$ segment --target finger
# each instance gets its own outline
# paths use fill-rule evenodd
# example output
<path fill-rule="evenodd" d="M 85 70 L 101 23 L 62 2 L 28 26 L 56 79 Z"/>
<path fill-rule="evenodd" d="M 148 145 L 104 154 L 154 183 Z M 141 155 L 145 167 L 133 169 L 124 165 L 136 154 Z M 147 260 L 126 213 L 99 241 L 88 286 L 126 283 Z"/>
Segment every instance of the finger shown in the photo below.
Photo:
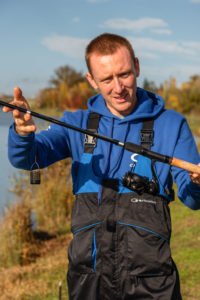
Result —
<path fill-rule="evenodd" d="M 24 113 L 26 114 L 22 113 L 16 109 L 14 110 L 13 111 L 13 117 L 16 119 L 22 119 L 22 120 L 27 122 L 31 120 L 32 118 L 30 114 L 28 113 Z"/>
<path fill-rule="evenodd" d="M 21 115 L 19 111 L 20 110 L 14 109 L 13 112 L 13 117 L 15 118 L 19 118 Z"/>
<path fill-rule="evenodd" d="M 14 90 L 14 96 L 15 100 L 20 101 L 24 101 L 25 100 L 22 94 L 22 92 L 20 88 L 19 87 L 15 87 Z"/>
<path fill-rule="evenodd" d="M 21 129 L 26 132 L 30 132 L 31 130 L 31 132 L 36 130 L 36 126 L 34 125 L 27 125 L 29 126 L 25 125 L 27 126 L 22 126 L 22 128 Z"/>
<path fill-rule="evenodd" d="M 2 110 L 2 111 L 6 113 L 12 110 L 12 109 L 5 106 L 4 106 Z"/>
<path fill-rule="evenodd" d="M 23 116 L 21 116 L 21 115 L 17 117 L 13 118 L 15 119 L 15 124 L 18 126 L 24 126 L 35 125 L 30 115 L 26 114 Z"/>
<path fill-rule="evenodd" d="M 200 178 L 200 175 L 196 173 L 190 173 L 189 175 L 191 179 L 195 179 Z"/>
<path fill-rule="evenodd" d="M 23 126 L 33 125 L 31 124 L 27 124 L 24 119 L 20 118 L 15 118 L 15 123 L 19 128 L 20 131 L 20 127 L 22 126 L 25 127 Z"/>
<path fill-rule="evenodd" d="M 200 178 L 195 178 L 197 179 L 191 179 L 193 183 L 200 185 Z"/>
<path fill-rule="evenodd" d="M 2 109 L 2 111 L 6 113 L 12 111 L 14 112 L 14 110 L 17 115 L 20 113 L 17 109 L 12 110 L 14 109 L 6 106 L 5 105 Z M 15 102 L 11 102 L 9 103 L 17 106 L 17 103 Z"/>
<path fill-rule="evenodd" d="M 17 132 L 20 134 L 20 132 L 24 134 L 30 134 L 28 133 L 36 131 L 36 126 L 34 125 L 26 125 L 24 126 L 16 127 Z"/>
<path fill-rule="evenodd" d="M 200 180 L 200 174 L 193 172 L 189 172 L 190 179 L 191 178 L 195 179 L 199 178 Z M 198 165 L 200 168 L 200 163 Z"/>
<path fill-rule="evenodd" d="M 30 113 L 26 113 L 25 115 L 24 113 L 24 120 L 26 121 L 30 121 L 32 117 L 31 117 Z"/>
<path fill-rule="evenodd" d="M 31 125 L 35 123 L 32 121 L 32 120 L 30 115 L 26 114 L 25 115 L 21 117 L 21 115 L 19 115 L 19 116 L 15 114 L 14 119 L 15 119 L 15 123 L 18 125 Z"/>

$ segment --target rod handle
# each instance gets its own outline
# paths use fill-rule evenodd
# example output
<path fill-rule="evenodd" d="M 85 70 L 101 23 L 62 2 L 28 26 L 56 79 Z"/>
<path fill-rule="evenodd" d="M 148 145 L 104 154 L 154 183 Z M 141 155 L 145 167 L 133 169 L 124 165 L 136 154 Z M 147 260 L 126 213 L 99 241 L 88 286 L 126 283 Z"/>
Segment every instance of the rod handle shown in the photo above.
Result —
<path fill-rule="evenodd" d="M 196 173 L 200 175 L 200 166 L 184 161 L 176 158 L 172 158 L 172 161 L 171 159 L 170 165 L 180 168 L 184 169 L 188 171 Z"/>

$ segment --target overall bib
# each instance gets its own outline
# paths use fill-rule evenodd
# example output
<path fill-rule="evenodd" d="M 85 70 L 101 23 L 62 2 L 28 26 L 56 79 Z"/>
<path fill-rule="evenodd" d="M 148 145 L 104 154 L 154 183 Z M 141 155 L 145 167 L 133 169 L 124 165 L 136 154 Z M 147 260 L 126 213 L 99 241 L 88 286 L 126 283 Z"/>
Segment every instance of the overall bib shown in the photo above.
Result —
<path fill-rule="evenodd" d="M 152 195 L 148 193 L 138 194 L 122 186 L 121 180 L 115 179 L 101 179 L 94 174 L 92 164 L 93 150 L 95 146 L 94 140 L 87 141 L 79 168 L 78 179 L 75 183 L 76 199 L 73 207 L 71 219 L 71 226 L 73 237 L 68 250 L 69 264 L 67 277 L 70 300 L 151 300 L 181 300 L 178 272 L 172 259 L 170 249 L 171 223 L 168 198 L 164 196 L 165 192 L 161 186 L 159 195 Z M 141 139 L 150 149 L 149 138 L 153 138 L 152 131 L 153 122 L 144 122 L 143 131 Z M 137 163 L 134 172 L 140 173 L 144 166 L 149 168 L 147 173 L 151 174 L 151 161 L 147 158 L 141 158 L 141 163 Z M 97 131 L 100 116 L 96 114 L 90 114 L 88 129 Z M 99 186 L 101 186 L 101 203 L 99 203 L 98 194 Z"/>

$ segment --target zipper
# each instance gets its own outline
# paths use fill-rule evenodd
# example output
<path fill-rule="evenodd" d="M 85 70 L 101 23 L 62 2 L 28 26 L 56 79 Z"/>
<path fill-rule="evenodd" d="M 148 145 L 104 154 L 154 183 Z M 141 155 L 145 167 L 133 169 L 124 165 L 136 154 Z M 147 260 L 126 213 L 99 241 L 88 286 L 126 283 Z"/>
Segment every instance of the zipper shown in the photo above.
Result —
<path fill-rule="evenodd" d="M 98 223 L 94 223 L 84 227 L 78 229 L 73 232 L 73 235 L 77 234 L 76 233 L 86 229 L 94 227 L 93 229 L 92 246 L 91 255 L 93 270 L 95 274 L 96 270 L 96 255 L 97 251 L 96 240 L 96 230 L 95 226 L 100 224 L 103 222 L 96 222 Z"/>
<path fill-rule="evenodd" d="M 95 229 L 94 227 L 93 231 L 93 235 L 92 246 L 92 257 L 93 267 L 93 271 L 96 272 L 96 255 L 97 249 L 96 244 Z"/>

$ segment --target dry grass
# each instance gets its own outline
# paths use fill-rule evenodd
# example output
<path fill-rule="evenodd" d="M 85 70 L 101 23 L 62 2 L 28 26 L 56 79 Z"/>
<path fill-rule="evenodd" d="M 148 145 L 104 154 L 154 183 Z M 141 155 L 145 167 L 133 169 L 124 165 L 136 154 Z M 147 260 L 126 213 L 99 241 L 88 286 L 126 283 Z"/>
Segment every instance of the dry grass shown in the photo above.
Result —
<path fill-rule="evenodd" d="M 67 286 L 66 282 L 67 260 L 67 246 L 71 236 L 68 232 L 70 228 L 70 216 L 73 199 L 71 188 L 70 167 L 70 162 L 65 160 L 51 166 L 42 172 L 42 181 L 41 185 L 33 186 L 29 185 L 29 174 L 22 171 L 18 177 L 13 178 L 13 191 L 19 200 L 12 204 L 7 208 L 1 221 L 0 234 L 0 299 L 25 300 L 49 300 L 58 299 L 58 281 L 64 281 L 63 291 L 66 296 L 62 298 L 67 300 Z M 33 214 L 36 223 L 33 225 Z"/>
<path fill-rule="evenodd" d="M 62 293 L 63 296 L 62 299 L 68 300 L 67 291 L 66 277 L 67 265 L 67 248 L 72 235 L 67 234 L 44 242 L 40 249 L 42 257 L 38 258 L 36 262 L 26 266 L 21 266 L 19 265 L 6 269 L 1 268 L 0 271 L 0 300 L 12 300 L 53 299 L 58 299 L 58 285 L 60 280 L 63 284 Z"/>
<path fill-rule="evenodd" d="M 25 201 L 19 203 L 17 202 L 12 205 L 7 211 L 1 223 L 0 238 L 1 242 L 0 247 L 0 266 L 7 267 L 11 266 L 15 264 L 19 264 L 23 265 L 28 264 L 35 260 L 38 255 L 38 248 L 34 238 L 32 227 L 31 216 L 31 206 Z"/>
<path fill-rule="evenodd" d="M 69 221 L 73 202 L 72 187 L 70 172 L 70 162 L 67 160 L 56 163 L 42 171 L 41 185 L 39 187 L 35 187 L 34 191 L 33 204 L 33 211 L 35 215 L 37 225 L 37 229 L 45 231 L 52 234 L 56 234 L 66 232 L 66 221 Z"/>

